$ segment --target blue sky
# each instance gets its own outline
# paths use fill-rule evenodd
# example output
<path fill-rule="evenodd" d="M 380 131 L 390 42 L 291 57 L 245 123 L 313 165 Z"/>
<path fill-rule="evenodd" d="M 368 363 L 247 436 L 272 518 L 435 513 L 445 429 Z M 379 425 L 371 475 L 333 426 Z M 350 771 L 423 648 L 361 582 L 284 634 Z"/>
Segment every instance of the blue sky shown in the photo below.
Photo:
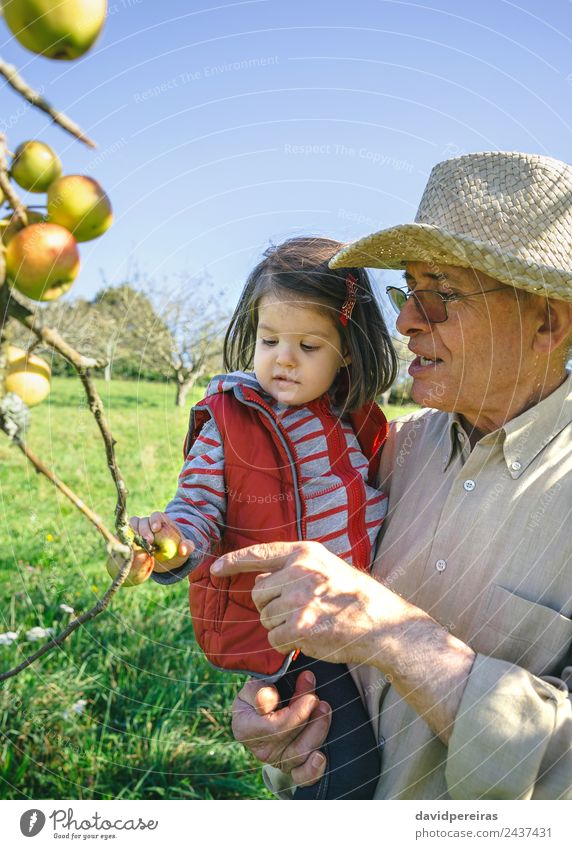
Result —
<path fill-rule="evenodd" d="M 321 234 L 347 241 L 392 224 L 411 220 L 433 164 L 458 153 L 489 149 L 518 149 L 570 159 L 572 113 L 572 3 L 568 0 L 508 2 L 496 0 L 467 4 L 452 0 L 413 3 L 396 0 L 356 0 L 336 6 L 324 0 L 261 0 L 223 4 L 177 0 L 111 0 L 105 31 L 94 49 L 78 62 L 56 63 L 37 57 L 17 45 L 3 26 L 2 56 L 17 66 L 29 83 L 78 121 L 99 145 L 95 152 L 80 145 L 4 88 L 1 115 L 11 148 L 30 137 L 43 138 L 60 153 L 66 173 L 87 173 L 99 180 L 112 198 L 116 216 L 112 229 L 99 240 L 81 245 L 83 267 L 70 295 L 92 296 L 101 284 L 101 270 L 110 283 L 121 283 L 135 262 L 147 276 L 167 280 L 187 274 L 192 297 L 192 277 L 208 271 L 233 306 L 247 274 L 268 242 L 303 233 Z"/>

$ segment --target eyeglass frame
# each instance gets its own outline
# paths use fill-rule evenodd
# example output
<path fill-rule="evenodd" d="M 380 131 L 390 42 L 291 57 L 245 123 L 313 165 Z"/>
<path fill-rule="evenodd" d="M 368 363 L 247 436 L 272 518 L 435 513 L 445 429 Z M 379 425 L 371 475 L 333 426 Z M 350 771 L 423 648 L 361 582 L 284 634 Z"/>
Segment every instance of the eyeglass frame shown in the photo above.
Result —
<path fill-rule="evenodd" d="M 430 324 L 444 323 L 449 318 L 446 304 L 477 295 L 483 295 L 498 291 L 505 290 L 509 288 L 505 285 L 491 289 L 482 291 L 480 290 L 465 294 L 450 294 L 444 293 L 434 290 L 425 289 L 418 292 L 404 288 L 393 286 L 386 287 L 386 293 L 393 308 L 396 314 L 399 315 L 409 299 L 413 297 L 416 309 L 423 315 Z M 425 293 L 437 295 L 441 300 L 443 304 L 445 312 L 445 318 L 437 320 L 431 320 L 427 315 L 426 311 L 419 303 L 415 301 L 415 298 Z M 392 290 L 397 291 L 406 296 L 406 301 L 399 309 L 389 294 Z"/>

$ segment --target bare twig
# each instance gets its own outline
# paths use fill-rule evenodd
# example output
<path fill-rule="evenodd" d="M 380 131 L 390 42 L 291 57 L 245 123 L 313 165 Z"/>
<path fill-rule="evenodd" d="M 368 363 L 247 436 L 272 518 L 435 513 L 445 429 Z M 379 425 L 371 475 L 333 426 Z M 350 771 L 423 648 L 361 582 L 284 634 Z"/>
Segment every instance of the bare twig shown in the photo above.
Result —
<path fill-rule="evenodd" d="M 7 151 L 6 138 L 4 134 L 0 134 L 0 188 L 4 194 L 8 202 L 14 211 L 14 217 L 22 227 L 27 226 L 28 222 L 26 208 L 14 190 L 8 176 L 8 168 L 6 159 Z"/>
<path fill-rule="evenodd" d="M 127 550 L 126 559 L 116 577 L 102 598 L 87 611 L 70 622 L 62 631 L 14 668 L 0 674 L 0 681 L 4 681 L 18 674 L 39 658 L 63 643 L 67 637 L 85 623 L 101 613 L 108 605 L 113 596 L 123 583 L 128 574 L 131 561 L 131 553 Z"/>
<path fill-rule="evenodd" d="M 42 342 L 60 353 L 74 366 L 83 385 L 89 402 L 89 407 L 95 418 L 105 445 L 108 467 L 116 486 L 117 498 L 115 513 L 117 537 L 112 534 L 95 515 L 82 501 L 19 441 L 19 446 L 38 471 L 43 474 L 75 503 L 84 515 L 92 521 L 107 540 L 109 549 L 123 554 L 125 559 L 118 574 L 105 594 L 94 606 L 72 622 L 56 636 L 17 666 L 0 674 L 0 682 L 16 675 L 40 657 L 63 643 L 71 633 L 87 621 L 100 614 L 107 606 L 112 597 L 128 575 L 132 554 L 131 546 L 133 535 L 127 523 L 126 502 L 128 491 L 116 460 L 114 448 L 115 444 L 105 417 L 102 403 L 89 369 L 99 362 L 83 356 L 61 338 L 55 329 L 40 326 L 36 316 L 26 307 L 17 301 L 6 284 L 0 286 L 0 326 L 10 317 L 15 318 L 35 333 Z M 135 542 L 151 554 L 151 548 L 140 535 L 135 535 Z"/>
<path fill-rule="evenodd" d="M 13 291 L 6 284 L 0 287 L 0 327 L 4 324 L 7 318 L 12 317 L 28 328 L 46 345 L 57 351 L 75 366 L 78 371 L 99 367 L 104 368 L 106 361 L 83 356 L 65 341 L 56 330 L 41 325 L 39 317 L 16 299 Z"/>
<path fill-rule="evenodd" d="M 127 520 L 126 501 L 128 491 L 116 460 L 114 447 L 116 443 L 109 429 L 101 400 L 90 372 L 92 366 L 99 365 L 98 361 L 89 360 L 64 341 L 54 329 L 39 326 L 33 313 L 17 301 L 14 296 L 6 292 L 6 284 L 0 288 L 0 317 L 6 315 L 15 318 L 35 333 L 43 342 L 66 358 L 75 368 L 84 387 L 90 410 L 94 416 L 104 442 L 107 459 L 107 464 L 116 487 L 117 497 L 115 512 L 116 526 L 120 540 L 124 545 L 129 545 L 130 541 L 126 535 L 128 526 Z"/>
<path fill-rule="evenodd" d="M 50 469 L 31 451 L 23 440 L 15 438 L 14 441 L 33 466 L 36 468 L 37 472 L 42 474 L 50 480 L 56 488 L 60 490 L 97 529 L 102 535 L 114 548 L 119 549 L 122 547 L 120 542 L 103 523 L 102 519 L 88 507 L 78 495 L 69 487 Z"/>
<path fill-rule="evenodd" d="M 95 149 L 96 145 L 75 122 L 63 113 L 55 109 L 41 94 L 30 87 L 18 73 L 15 67 L 0 59 L 0 74 L 7 80 L 8 84 L 30 104 L 49 115 L 61 128 L 91 148 Z"/>

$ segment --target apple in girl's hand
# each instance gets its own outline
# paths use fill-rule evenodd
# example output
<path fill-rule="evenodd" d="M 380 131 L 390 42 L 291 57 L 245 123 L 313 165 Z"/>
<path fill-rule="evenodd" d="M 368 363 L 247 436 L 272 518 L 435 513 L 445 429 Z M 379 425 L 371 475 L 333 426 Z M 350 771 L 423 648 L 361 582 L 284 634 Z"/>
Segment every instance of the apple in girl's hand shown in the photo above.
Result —
<path fill-rule="evenodd" d="M 177 556 L 181 537 L 179 533 L 168 528 L 163 527 L 154 534 L 154 549 L 153 553 L 154 557 L 158 562 L 163 563 L 171 560 Z"/>
<path fill-rule="evenodd" d="M 154 567 L 154 558 L 143 549 L 136 545 L 133 546 L 133 560 L 127 576 L 122 586 L 134 586 L 145 582 L 150 576 Z M 112 579 L 115 579 L 121 568 L 125 558 L 118 552 L 114 552 L 109 555 L 106 565 L 108 573 Z"/>

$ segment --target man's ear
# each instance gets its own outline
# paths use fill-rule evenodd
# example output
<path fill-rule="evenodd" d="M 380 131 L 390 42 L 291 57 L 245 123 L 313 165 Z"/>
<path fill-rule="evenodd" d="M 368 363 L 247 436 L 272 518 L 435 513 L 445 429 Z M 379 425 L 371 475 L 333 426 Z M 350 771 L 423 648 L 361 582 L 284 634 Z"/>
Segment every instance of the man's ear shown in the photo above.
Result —
<path fill-rule="evenodd" d="M 550 298 L 544 298 L 544 313 L 537 328 L 533 344 L 534 349 L 538 354 L 550 355 L 563 345 L 567 344 L 572 332 L 572 303 L 558 299 Z"/>

